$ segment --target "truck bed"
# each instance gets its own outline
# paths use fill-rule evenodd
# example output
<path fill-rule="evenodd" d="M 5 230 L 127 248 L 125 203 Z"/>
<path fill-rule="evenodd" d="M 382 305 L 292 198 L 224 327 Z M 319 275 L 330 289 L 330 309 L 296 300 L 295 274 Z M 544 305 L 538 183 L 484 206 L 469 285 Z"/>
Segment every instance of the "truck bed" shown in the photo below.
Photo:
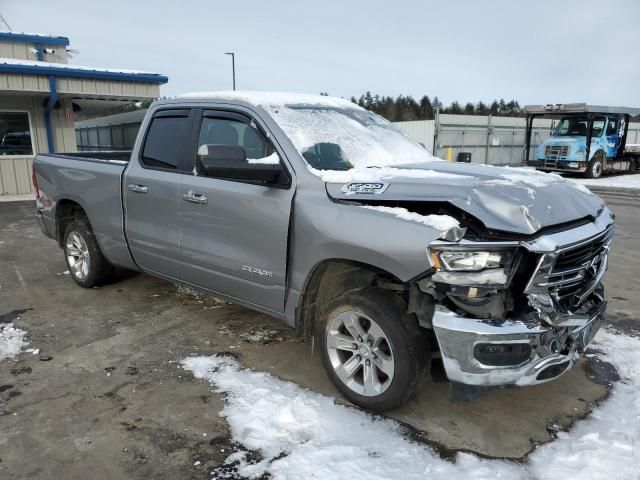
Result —
<path fill-rule="evenodd" d="M 42 224 L 47 234 L 55 239 L 60 232 L 56 232 L 56 213 L 61 204 L 73 201 L 83 209 L 91 224 L 104 255 L 114 264 L 130 264 L 131 260 L 125 240 L 123 227 L 122 186 L 122 176 L 129 159 L 130 152 L 117 152 L 91 152 L 44 154 L 37 155 L 34 160 L 34 168 L 37 175 L 40 194 L 38 201 L 42 217 Z"/>

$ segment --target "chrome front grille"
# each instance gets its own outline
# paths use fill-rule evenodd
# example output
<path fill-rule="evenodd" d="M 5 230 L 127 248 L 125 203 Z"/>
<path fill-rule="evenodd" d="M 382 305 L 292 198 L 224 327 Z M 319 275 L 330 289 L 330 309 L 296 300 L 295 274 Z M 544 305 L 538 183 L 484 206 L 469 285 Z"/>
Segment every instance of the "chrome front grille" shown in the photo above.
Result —
<path fill-rule="evenodd" d="M 536 277 L 537 286 L 547 289 L 561 311 L 569 312 L 576 308 L 593 292 L 606 268 L 607 254 L 614 232 L 612 227 L 601 234 L 578 245 L 561 249 L 555 256 L 555 261 L 548 262 L 549 268 L 544 271 L 539 271 Z"/>

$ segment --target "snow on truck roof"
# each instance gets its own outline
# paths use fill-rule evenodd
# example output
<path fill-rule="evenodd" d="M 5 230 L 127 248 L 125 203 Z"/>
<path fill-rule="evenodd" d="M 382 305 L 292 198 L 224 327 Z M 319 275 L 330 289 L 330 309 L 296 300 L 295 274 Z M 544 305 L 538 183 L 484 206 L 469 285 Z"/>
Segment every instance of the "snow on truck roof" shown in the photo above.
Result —
<path fill-rule="evenodd" d="M 320 95 L 299 93 L 283 92 L 253 91 L 214 91 L 210 92 L 196 92 L 179 95 L 177 98 L 182 99 L 200 99 L 226 101 L 243 101 L 256 106 L 310 105 L 332 108 L 347 108 L 362 109 L 360 107 L 349 100 L 342 98 Z"/>

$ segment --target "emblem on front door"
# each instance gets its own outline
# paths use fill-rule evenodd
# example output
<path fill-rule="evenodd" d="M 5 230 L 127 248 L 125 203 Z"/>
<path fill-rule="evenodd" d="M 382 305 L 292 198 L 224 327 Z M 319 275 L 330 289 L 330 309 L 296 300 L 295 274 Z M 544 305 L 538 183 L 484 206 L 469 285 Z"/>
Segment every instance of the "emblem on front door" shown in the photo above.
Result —
<path fill-rule="evenodd" d="M 242 265 L 242 270 L 246 271 L 253 274 L 259 275 L 262 277 L 272 277 L 273 273 L 272 272 L 257 268 L 246 265 Z"/>

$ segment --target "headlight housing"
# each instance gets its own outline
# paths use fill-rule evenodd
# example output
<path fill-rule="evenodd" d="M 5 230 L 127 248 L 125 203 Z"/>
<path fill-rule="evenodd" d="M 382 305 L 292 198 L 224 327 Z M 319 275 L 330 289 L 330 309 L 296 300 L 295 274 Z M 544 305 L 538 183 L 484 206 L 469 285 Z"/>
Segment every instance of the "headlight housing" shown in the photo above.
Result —
<path fill-rule="evenodd" d="M 497 268 L 504 268 L 510 265 L 513 256 L 513 252 L 509 250 L 431 250 L 431 256 L 432 262 L 435 268 L 440 270 L 471 272 Z"/>

